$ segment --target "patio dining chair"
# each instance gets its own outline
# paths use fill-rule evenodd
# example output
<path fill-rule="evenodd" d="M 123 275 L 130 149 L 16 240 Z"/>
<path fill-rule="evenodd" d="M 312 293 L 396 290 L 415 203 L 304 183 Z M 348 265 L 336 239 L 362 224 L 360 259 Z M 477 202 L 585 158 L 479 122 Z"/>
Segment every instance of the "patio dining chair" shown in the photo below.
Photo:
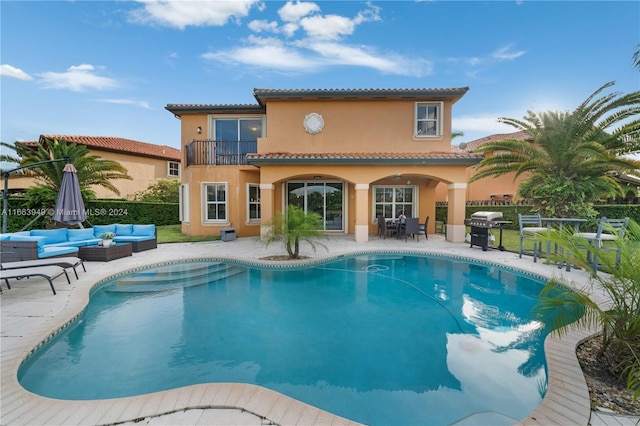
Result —
<path fill-rule="evenodd" d="M 386 239 L 387 236 L 389 236 L 393 235 L 397 233 L 397 228 L 393 228 L 388 226 L 386 220 L 383 216 L 378 216 L 378 234 L 377 232 L 378 237 L 382 237 L 382 238 Z"/>
<path fill-rule="evenodd" d="M 419 235 L 420 229 L 419 220 L 417 217 L 413 218 L 414 217 L 410 217 L 406 219 L 403 229 L 403 234 L 406 243 L 408 236 L 411 236 L 413 240 Z"/>
<path fill-rule="evenodd" d="M 621 258 L 621 249 L 618 243 L 624 236 L 629 223 L 629 216 L 622 219 L 613 219 L 602 217 L 598 225 L 597 231 L 594 233 L 585 232 L 577 233 L 575 235 L 586 239 L 590 245 L 587 248 L 587 261 L 591 262 L 592 267 L 595 272 L 599 266 L 597 253 L 605 251 L 616 252 L 615 268 L 619 266 Z M 592 250 L 591 247 L 597 247 L 597 251 Z"/>
<path fill-rule="evenodd" d="M 424 235 L 426 240 L 428 240 L 428 236 L 427 232 L 429 220 L 429 216 L 427 216 L 424 223 L 419 225 L 418 239 L 419 241 L 419 235 Z"/>
<path fill-rule="evenodd" d="M 542 237 L 548 229 L 542 225 L 542 219 L 540 214 L 532 214 L 530 215 L 518 214 L 519 222 L 519 231 L 520 235 L 519 246 L 519 258 L 522 258 L 523 253 L 528 254 L 524 247 L 526 241 L 533 241 L 533 248 L 532 253 L 534 262 L 537 262 L 538 257 L 542 251 Z"/>

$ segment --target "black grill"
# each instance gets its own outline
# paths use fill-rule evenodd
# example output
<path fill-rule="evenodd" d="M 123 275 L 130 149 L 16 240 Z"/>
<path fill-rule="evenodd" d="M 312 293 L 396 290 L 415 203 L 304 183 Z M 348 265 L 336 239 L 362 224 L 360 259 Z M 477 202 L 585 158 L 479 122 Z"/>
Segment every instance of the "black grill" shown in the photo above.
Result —
<path fill-rule="evenodd" d="M 476 212 L 471 217 L 471 218 L 464 221 L 465 225 L 471 227 L 470 236 L 470 247 L 476 246 L 481 247 L 483 251 L 487 251 L 490 248 L 496 248 L 502 251 L 504 250 L 502 243 L 502 225 L 511 222 L 502 221 L 502 212 Z M 494 228 L 499 229 L 500 231 L 500 242 L 498 248 L 491 245 L 489 240 L 490 230 Z"/>

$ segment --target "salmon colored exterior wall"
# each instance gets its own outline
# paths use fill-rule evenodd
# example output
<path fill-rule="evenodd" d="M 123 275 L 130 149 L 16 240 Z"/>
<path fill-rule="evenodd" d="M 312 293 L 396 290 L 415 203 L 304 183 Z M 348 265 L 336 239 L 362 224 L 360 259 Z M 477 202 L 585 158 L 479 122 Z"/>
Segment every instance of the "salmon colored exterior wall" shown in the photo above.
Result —
<path fill-rule="evenodd" d="M 526 177 L 526 175 L 522 175 L 514 181 L 514 174 L 510 174 L 494 178 L 492 177 L 483 179 L 476 182 L 469 183 L 466 190 L 466 196 L 467 202 L 475 202 L 482 203 L 491 201 L 491 194 L 495 195 L 498 201 L 503 200 L 506 193 L 512 202 L 519 186 Z M 447 201 L 447 185 L 443 184 L 439 184 L 436 190 L 436 201 L 441 202 Z M 469 167 L 466 174 L 468 179 L 475 174 L 475 169 Z"/>
<path fill-rule="evenodd" d="M 415 101 L 377 100 L 335 100 L 331 101 L 269 101 L 266 123 L 267 135 L 258 145 L 258 152 L 296 152 L 301 153 L 324 152 L 411 152 L 416 153 L 446 151 L 450 151 L 451 115 L 451 102 L 444 102 L 443 137 L 413 138 Z M 303 121 L 306 115 L 313 112 L 320 114 L 324 120 L 324 128 L 319 134 L 309 134 L 304 130 Z"/>
<path fill-rule="evenodd" d="M 261 184 L 261 225 L 269 224 L 274 216 L 285 209 L 283 183 L 294 180 L 343 182 L 343 230 L 325 232 L 353 234 L 358 242 L 377 234 L 377 222 L 373 210 L 373 186 L 378 185 L 390 186 L 411 184 L 418 198 L 413 215 L 423 223 L 426 216 L 431 216 L 428 233 L 435 232 L 435 214 L 436 186 L 441 182 L 449 186 L 449 197 L 459 199 L 462 206 L 461 210 L 451 212 L 448 222 L 448 239 L 460 241 L 464 240 L 464 205 L 467 174 L 466 165 L 449 164 L 387 164 L 383 161 L 364 164 L 344 165 L 324 162 L 320 164 L 304 164 L 293 162 L 286 164 L 261 164 L 254 166 L 187 165 L 186 146 L 194 140 L 213 140 L 212 117 L 240 118 L 247 116 L 256 117 L 256 112 L 236 113 L 188 111 L 180 112 L 181 128 L 183 201 L 182 206 L 182 232 L 193 236 L 204 235 L 217 236 L 223 228 L 234 227 L 238 237 L 257 236 L 264 230 L 259 223 L 249 221 L 247 207 L 247 183 Z M 266 113 L 263 120 L 263 137 L 257 140 L 257 153 L 405 153 L 451 152 L 451 107 L 457 99 L 302 99 L 266 100 Z M 223 223 L 209 223 L 205 221 L 203 186 L 204 182 L 215 183 L 227 183 L 229 219 Z M 414 136 L 415 102 L 441 102 L 442 136 L 421 138 Z M 308 133 L 303 126 L 303 119 L 310 113 L 320 114 L 324 120 L 324 128 L 317 134 Z"/>
<path fill-rule="evenodd" d="M 106 159 L 115 161 L 127 169 L 128 173 L 132 180 L 120 179 L 110 181 L 120 192 L 120 196 L 104 188 L 96 186 L 92 187 L 96 194 L 97 198 L 112 199 L 126 199 L 131 197 L 137 192 L 144 191 L 153 183 L 162 179 L 178 178 L 168 176 L 168 160 L 128 154 L 98 150 L 89 149 L 90 155 L 94 155 Z M 34 178 L 20 177 L 16 175 L 10 175 L 9 182 L 9 189 L 25 189 L 37 184 Z M 61 168 L 65 165 L 61 162 Z"/>

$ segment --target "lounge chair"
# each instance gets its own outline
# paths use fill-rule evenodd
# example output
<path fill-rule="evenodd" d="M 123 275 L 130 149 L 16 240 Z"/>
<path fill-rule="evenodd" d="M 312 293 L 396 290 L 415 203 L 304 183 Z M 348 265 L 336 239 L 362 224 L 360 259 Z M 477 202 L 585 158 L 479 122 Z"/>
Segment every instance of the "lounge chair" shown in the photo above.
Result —
<path fill-rule="evenodd" d="M 64 274 L 67 280 L 68 284 L 70 284 L 70 280 L 66 271 L 63 267 L 52 265 L 46 266 L 14 269 L 0 270 L 0 279 L 5 280 L 6 285 L 10 290 L 9 279 L 21 279 L 39 276 L 48 280 L 54 296 L 56 293 L 53 283 L 54 279 Z"/>
<path fill-rule="evenodd" d="M 21 260 L 19 254 L 10 252 L 0 252 L 0 269 L 4 270 L 13 269 L 35 267 L 55 265 L 65 268 L 72 268 L 77 279 L 79 279 L 76 268 L 81 265 L 85 273 L 86 272 L 86 268 L 82 259 L 75 257 L 57 257 L 28 260 Z"/>

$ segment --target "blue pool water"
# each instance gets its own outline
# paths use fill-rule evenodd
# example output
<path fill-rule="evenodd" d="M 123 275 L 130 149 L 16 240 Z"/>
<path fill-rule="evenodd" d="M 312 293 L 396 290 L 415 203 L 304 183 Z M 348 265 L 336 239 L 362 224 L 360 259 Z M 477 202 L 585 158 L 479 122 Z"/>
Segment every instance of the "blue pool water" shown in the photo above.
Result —
<path fill-rule="evenodd" d="M 346 258 L 298 270 L 260 269 L 231 263 L 196 262 L 168 265 L 119 277 L 98 287 L 82 315 L 29 358 L 20 368 L 19 381 L 27 390 L 52 398 L 83 400 L 129 396 L 207 382 L 243 382 L 264 386 L 349 419 L 375 425 L 449 424 L 465 418 L 473 422 L 474 416 L 490 415 L 493 423 L 512 423 L 532 412 L 541 401 L 546 385 L 545 360 L 543 352 L 544 327 L 530 319 L 530 311 L 543 282 L 495 266 L 435 257 L 408 255 L 365 255 Z"/>

